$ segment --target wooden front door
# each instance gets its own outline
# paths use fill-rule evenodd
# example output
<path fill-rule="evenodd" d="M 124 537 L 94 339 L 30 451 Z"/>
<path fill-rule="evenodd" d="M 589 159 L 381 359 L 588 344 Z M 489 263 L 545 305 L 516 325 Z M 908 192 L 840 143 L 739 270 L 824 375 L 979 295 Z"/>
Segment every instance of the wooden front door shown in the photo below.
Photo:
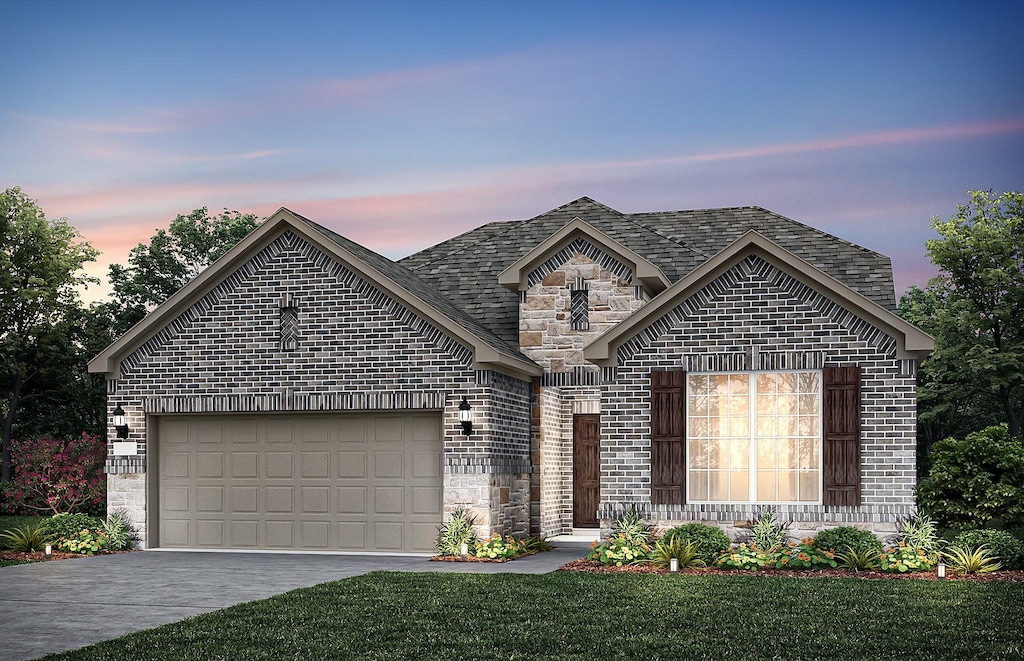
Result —
<path fill-rule="evenodd" d="M 573 526 L 581 528 L 595 528 L 599 526 L 597 515 L 600 499 L 600 414 L 575 414 L 573 420 Z"/>

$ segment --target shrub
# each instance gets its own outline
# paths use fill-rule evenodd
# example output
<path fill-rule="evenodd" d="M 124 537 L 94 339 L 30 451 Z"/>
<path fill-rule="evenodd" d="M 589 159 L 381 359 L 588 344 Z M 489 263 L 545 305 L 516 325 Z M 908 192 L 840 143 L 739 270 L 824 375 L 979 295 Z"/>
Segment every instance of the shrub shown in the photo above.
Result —
<path fill-rule="evenodd" d="M 881 554 L 880 550 L 868 549 L 864 549 L 858 550 L 847 546 L 847 551 L 836 554 L 836 558 L 841 568 L 848 569 L 855 571 L 873 571 L 879 569 Z"/>
<path fill-rule="evenodd" d="M 544 536 L 538 535 L 524 538 L 519 543 L 524 554 L 528 553 L 545 552 L 555 548 Z"/>
<path fill-rule="evenodd" d="M 102 530 L 109 540 L 109 549 L 115 551 L 130 550 L 134 548 L 139 539 L 138 531 L 132 524 L 126 512 L 120 511 L 112 511 L 102 525 Z"/>
<path fill-rule="evenodd" d="M 701 558 L 698 546 L 691 541 L 683 543 L 678 536 L 667 540 L 664 538 L 658 541 L 650 554 L 652 562 L 659 567 L 669 567 L 672 559 L 676 559 L 680 568 L 698 567 L 705 566 L 705 561 Z"/>
<path fill-rule="evenodd" d="M 984 546 L 1000 559 L 1003 568 L 1010 570 L 1024 569 L 1024 543 L 1006 531 L 998 530 L 970 530 L 959 533 L 953 541 L 954 545 L 964 549 L 971 549 Z"/>
<path fill-rule="evenodd" d="M 779 520 L 776 513 L 772 508 L 765 508 L 758 513 L 750 529 L 749 540 L 751 544 L 759 548 L 767 549 L 787 543 L 788 537 L 788 528 L 791 522 Z"/>
<path fill-rule="evenodd" d="M 662 541 L 670 541 L 677 537 L 684 546 L 688 541 L 698 547 L 701 559 L 707 564 L 713 564 L 719 555 L 729 550 L 731 546 L 731 542 L 727 535 L 719 528 L 701 523 L 689 523 L 669 529 L 662 537 Z"/>
<path fill-rule="evenodd" d="M 897 534 L 891 539 L 894 545 L 901 544 L 908 547 L 923 549 L 927 553 L 934 554 L 939 550 L 941 543 L 936 524 L 930 517 L 920 512 L 915 512 L 914 514 L 897 520 Z"/>
<path fill-rule="evenodd" d="M 986 573 L 998 570 L 1001 566 L 997 557 L 993 556 L 989 550 L 983 546 L 976 548 L 965 548 L 954 545 L 943 551 L 941 555 L 948 563 L 952 571 L 965 574 Z"/>
<path fill-rule="evenodd" d="M 50 537 L 44 530 L 41 521 L 8 530 L 0 533 L 0 547 L 17 552 L 27 553 L 45 550 L 46 544 L 50 543 Z"/>
<path fill-rule="evenodd" d="M 782 569 L 800 569 L 813 570 L 838 567 L 838 563 L 833 552 L 828 550 L 821 550 L 814 547 L 812 538 L 806 538 L 796 542 L 790 542 L 787 546 L 778 547 L 776 551 L 777 557 L 774 563 L 775 568 Z"/>
<path fill-rule="evenodd" d="M 639 509 L 634 505 L 630 505 L 624 512 L 613 521 L 611 538 L 623 536 L 633 544 L 637 545 L 650 543 L 651 537 L 651 526 L 647 523 Z"/>
<path fill-rule="evenodd" d="M 881 540 L 871 532 L 850 526 L 842 526 L 821 531 L 815 536 L 813 544 L 816 549 L 823 550 L 830 550 L 836 553 L 844 553 L 850 550 L 858 553 L 869 552 L 880 553 L 884 548 Z"/>
<path fill-rule="evenodd" d="M 456 556 L 461 555 L 461 545 L 466 544 L 471 550 L 477 540 L 474 528 L 475 522 L 471 515 L 463 508 L 459 508 L 452 511 L 449 520 L 440 526 L 438 538 L 435 543 L 439 554 L 443 556 Z"/>
<path fill-rule="evenodd" d="M 45 520 L 41 523 L 44 533 L 52 539 L 56 540 L 62 537 L 69 537 L 76 534 L 84 529 L 98 529 L 102 524 L 99 520 L 89 515 L 78 513 L 72 514 L 59 514 L 51 517 Z"/>
<path fill-rule="evenodd" d="M 499 533 L 495 532 L 491 537 L 486 540 L 475 542 L 474 555 L 481 558 L 500 559 L 510 559 L 518 557 L 521 553 L 521 547 L 515 539 L 510 536 L 503 538 Z"/>
<path fill-rule="evenodd" d="M 100 437 L 84 433 L 77 438 L 66 440 L 46 438 L 11 441 L 11 466 L 16 477 L 14 490 L 10 495 L 16 504 L 35 510 L 51 511 L 56 514 L 71 512 L 79 508 L 101 507 L 106 497 L 106 481 L 103 467 L 106 456 L 106 445 Z"/>
<path fill-rule="evenodd" d="M 593 544 L 587 558 L 591 560 L 599 560 L 602 564 L 619 566 L 637 564 L 650 560 L 651 546 L 646 542 L 636 542 L 628 537 L 624 532 L 604 542 Z"/>
<path fill-rule="evenodd" d="M 59 538 L 56 545 L 58 549 L 67 552 L 88 555 L 92 555 L 109 547 L 109 540 L 105 534 L 101 530 L 85 528 L 72 535 Z"/>
<path fill-rule="evenodd" d="M 1004 423 L 970 434 L 963 440 L 948 438 L 934 445 L 930 454 L 932 465 L 927 477 L 919 482 L 916 492 L 919 506 L 943 524 L 957 529 L 981 528 L 993 518 L 1001 518 L 1006 527 L 1024 524 L 1024 445 L 1010 437 Z"/>
<path fill-rule="evenodd" d="M 897 546 L 886 550 L 880 557 L 880 569 L 884 572 L 896 572 L 900 573 L 930 571 L 936 566 L 938 558 L 937 553 L 930 553 L 921 547 L 908 546 L 901 541 Z"/>
<path fill-rule="evenodd" d="M 773 551 L 766 551 L 745 543 L 741 543 L 734 549 L 719 555 L 714 562 L 715 566 L 722 569 L 747 570 L 757 570 L 774 562 L 776 556 Z"/>

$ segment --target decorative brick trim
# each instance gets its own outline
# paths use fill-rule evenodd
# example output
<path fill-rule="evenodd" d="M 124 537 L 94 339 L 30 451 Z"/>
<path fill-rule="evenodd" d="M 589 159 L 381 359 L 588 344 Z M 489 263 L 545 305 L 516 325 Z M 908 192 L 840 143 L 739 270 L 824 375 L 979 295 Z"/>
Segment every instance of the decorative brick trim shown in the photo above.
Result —
<path fill-rule="evenodd" d="M 631 282 L 633 278 L 632 269 L 604 252 L 589 242 L 581 238 L 577 238 L 532 271 L 527 277 L 527 288 L 532 287 L 541 281 L 545 277 L 568 261 L 577 254 L 581 254 L 593 260 L 618 277 L 627 282 Z"/>
<path fill-rule="evenodd" d="M 145 456 L 137 456 L 135 457 L 108 457 L 105 462 L 104 471 L 107 474 L 126 474 L 145 473 L 147 462 Z"/>
<path fill-rule="evenodd" d="M 445 402 L 445 393 L 434 391 L 391 391 L 366 393 L 297 394 L 291 393 L 259 395 L 220 395 L 153 397 L 143 399 L 143 411 L 148 414 L 218 413 L 231 413 L 317 411 L 423 410 L 443 410 Z"/>
<path fill-rule="evenodd" d="M 540 385 L 544 387 L 553 386 L 557 387 L 566 386 L 599 386 L 603 381 L 603 371 L 580 369 L 575 369 L 569 372 L 553 373 L 547 372 L 540 377 Z"/>

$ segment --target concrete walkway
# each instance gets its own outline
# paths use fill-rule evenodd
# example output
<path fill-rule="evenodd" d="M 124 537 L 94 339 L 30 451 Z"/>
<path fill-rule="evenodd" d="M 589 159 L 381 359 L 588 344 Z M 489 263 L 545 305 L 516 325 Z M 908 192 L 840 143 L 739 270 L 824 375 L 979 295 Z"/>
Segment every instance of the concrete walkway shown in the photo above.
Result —
<path fill-rule="evenodd" d="M 80 558 L 0 568 L 0 661 L 22 661 L 54 652 L 68 650 L 252 600 L 261 599 L 302 587 L 378 571 L 541 574 L 557 570 L 560 566 L 587 554 L 587 544 L 560 541 L 555 550 L 505 563 L 457 563 L 431 562 L 428 558 L 409 556 L 151 551 Z"/>

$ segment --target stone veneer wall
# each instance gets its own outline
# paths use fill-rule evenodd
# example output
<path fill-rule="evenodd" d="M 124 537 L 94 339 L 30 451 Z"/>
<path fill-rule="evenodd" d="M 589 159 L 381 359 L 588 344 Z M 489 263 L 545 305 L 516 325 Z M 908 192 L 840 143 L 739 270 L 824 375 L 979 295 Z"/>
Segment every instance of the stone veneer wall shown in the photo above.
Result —
<path fill-rule="evenodd" d="M 147 424 L 150 416 L 166 413 L 207 413 L 427 409 L 441 411 L 444 440 L 444 510 L 461 504 L 487 513 L 481 531 L 524 532 L 529 525 L 529 383 L 494 373 L 472 370 L 472 352 L 290 231 L 285 233 L 122 362 L 120 378 L 108 382 L 108 415 L 120 403 L 127 415 L 131 438 L 139 444 L 138 456 L 107 458 L 108 506 L 125 508 L 145 535 Z M 292 351 L 281 350 L 279 321 L 281 301 L 291 295 L 298 308 L 297 347 Z M 463 394 L 474 406 L 474 433 L 463 437 L 456 412 Z"/>
<path fill-rule="evenodd" d="M 573 247 L 582 250 L 558 265 L 547 263 L 534 270 L 529 279 L 530 285 L 521 295 L 519 322 L 520 350 L 551 374 L 577 370 L 597 371 L 596 367 L 584 361 L 582 350 L 591 341 L 629 316 L 647 302 L 642 288 L 630 285 L 631 273 L 628 268 L 602 253 L 587 242 L 578 239 Z M 588 312 L 589 330 L 572 330 L 570 308 L 571 290 L 579 286 L 588 289 Z M 553 259 L 562 259 L 568 255 L 563 251 Z"/>
<path fill-rule="evenodd" d="M 735 536 L 754 515 L 757 505 L 650 505 L 650 374 L 651 370 L 724 371 L 794 369 L 819 369 L 824 366 L 858 365 L 862 368 L 861 507 L 809 505 L 776 506 L 782 517 L 794 521 L 794 535 L 845 524 L 869 529 L 881 535 L 891 532 L 896 518 L 914 511 L 916 426 L 915 361 L 897 359 L 894 339 L 753 255 L 737 265 L 621 347 L 616 378 L 605 382 L 602 418 L 602 529 L 606 534 L 615 515 L 628 504 L 636 502 L 653 522 L 666 526 L 688 521 L 702 521 L 719 525 Z"/>

